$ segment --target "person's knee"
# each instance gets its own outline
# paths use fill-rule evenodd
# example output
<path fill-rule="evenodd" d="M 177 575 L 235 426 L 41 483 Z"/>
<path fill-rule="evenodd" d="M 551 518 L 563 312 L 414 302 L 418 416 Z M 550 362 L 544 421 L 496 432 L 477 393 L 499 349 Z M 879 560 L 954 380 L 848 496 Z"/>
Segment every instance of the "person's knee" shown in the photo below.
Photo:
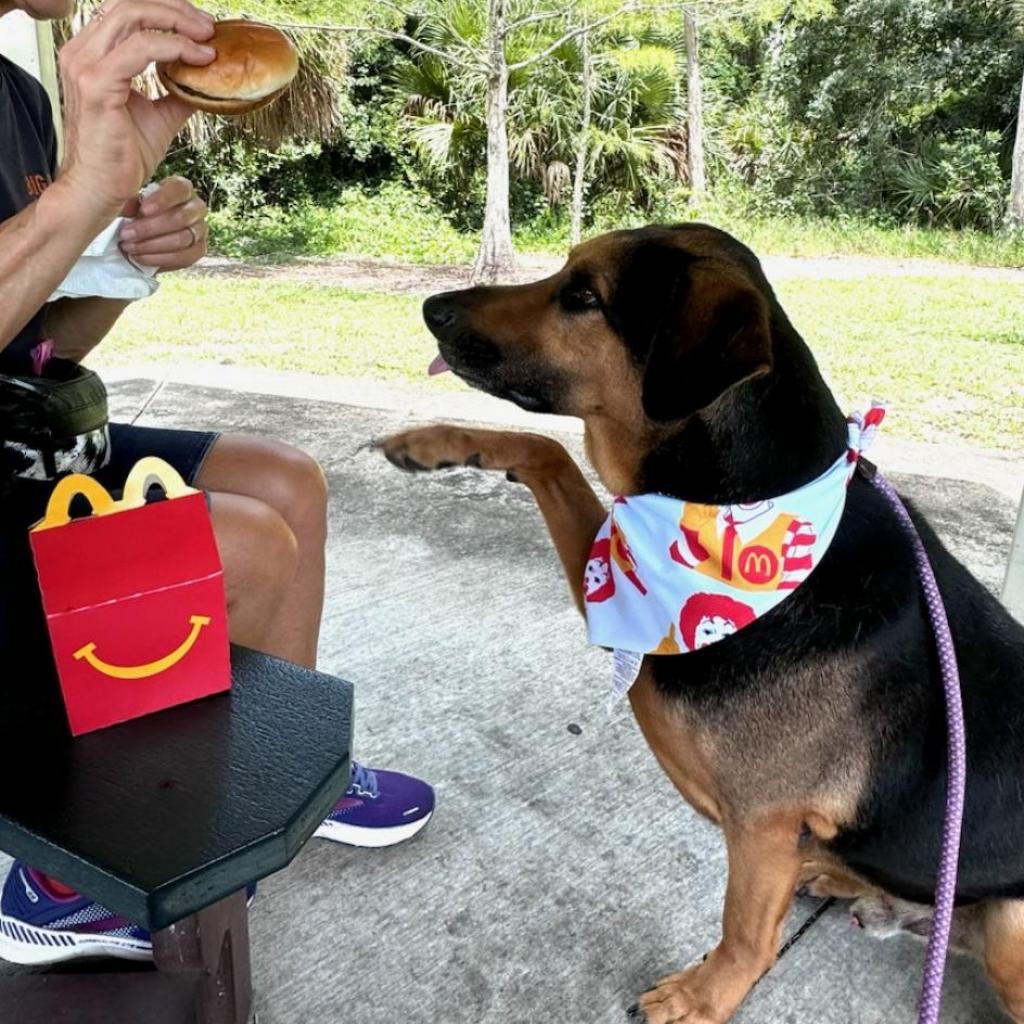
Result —
<path fill-rule="evenodd" d="M 289 525 L 301 546 L 309 544 L 323 544 L 326 537 L 327 521 L 328 484 L 322 468 L 314 458 L 296 447 L 275 442 L 269 450 L 261 485 L 261 496 Z"/>
<path fill-rule="evenodd" d="M 224 569 L 229 608 L 249 607 L 268 610 L 275 609 L 294 579 L 299 565 L 298 541 L 290 526 L 278 512 L 265 502 L 237 495 L 214 494 L 212 500 L 212 511 L 215 533 Z"/>

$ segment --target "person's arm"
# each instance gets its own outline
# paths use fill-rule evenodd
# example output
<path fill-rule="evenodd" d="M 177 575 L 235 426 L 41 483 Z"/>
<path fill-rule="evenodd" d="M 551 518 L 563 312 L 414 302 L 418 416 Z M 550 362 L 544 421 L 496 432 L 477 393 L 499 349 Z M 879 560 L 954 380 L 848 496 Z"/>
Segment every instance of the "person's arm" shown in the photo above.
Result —
<path fill-rule="evenodd" d="M 0 225 L 0 349 L 5 348 L 46 301 L 90 242 L 137 194 L 192 111 L 172 96 L 151 102 L 132 89 L 132 78 L 152 62 L 184 59 L 193 64 L 208 64 L 216 52 L 197 43 L 213 34 L 213 20 L 183 0 L 113 0 L 60 53 L 66 112 L 66 156 L 56 181 L 29 207 Z"/>

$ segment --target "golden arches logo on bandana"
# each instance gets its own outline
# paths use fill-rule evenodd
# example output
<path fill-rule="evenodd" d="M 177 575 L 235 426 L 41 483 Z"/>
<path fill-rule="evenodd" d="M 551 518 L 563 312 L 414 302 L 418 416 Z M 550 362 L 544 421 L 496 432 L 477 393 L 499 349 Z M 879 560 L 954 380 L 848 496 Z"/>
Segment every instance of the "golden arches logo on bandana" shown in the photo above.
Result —
<path fill-rule="evenodd" d="M 743 552 L 740 558 L 739 571 L 742 578 L 751 585 L 766 585 L 772 582 L 778 574 L 780 562 L 775 553 L 763 546 L 754 545 Z"/>

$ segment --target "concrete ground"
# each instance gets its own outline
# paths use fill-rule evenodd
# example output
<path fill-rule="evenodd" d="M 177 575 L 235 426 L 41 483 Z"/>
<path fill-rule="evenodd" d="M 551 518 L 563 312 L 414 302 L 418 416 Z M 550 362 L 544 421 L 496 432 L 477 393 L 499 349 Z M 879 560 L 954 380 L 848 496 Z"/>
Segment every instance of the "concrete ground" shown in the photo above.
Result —
<path fill-rule="evenodd" d="M 519 414 L 476 396 L 441 396 L 341 382 L 246 378 L 249 393 L 208 384 L 240 384 L 204 370 L 199 377 L 168 383 L 125 375 L 111 386 L 116 415 L 146 424 L 256 432 L 289 439 L 319 457 L 330 479 L 332 524 L 321 667 L 356 684 L 356 757 L 371 765 L 404 769 L 429 779 L 437 788 L 438 810 L 429 828 L 411 843 L 386 851 L 359 851 L 313 840 L 289 869 L 263 882 L 251 918 L 260 1024 L 625 1024 L 625 1008 L 658 977 L 696 959 L 715 943 L 725 878 L 724 850 L 718 833 L 686 807 L 655 764 L 627 711 L 608 719 L 603 706 L 611 672 L 606 655 L 587 647 L 543 526 L 525 489 L 468 469 L 415 478 L 398 472 L 360 444 L 422 418 L 457 417 L 520 422 Z M 913 1021 L 924 947 L 907 938 L 875 943 L 849 927 L 841 907 L 817 917 L 818 901 L 800 900 L 787 923 L 790 936 L 803 931 L 735 1018 L 741 1024 L 889 1024 Z M 886 442 L 875 454 L 899 485 L 930 515 L 951 548 L 997 591 L 1002 581 L 1024 467 L 1015 459 Z M 943 1020 L 949 1024 L 995 1024 L 1003 1019 L 974 963 L 950 962 Z M 579 452 L 579 437 L 570 423 L 529 421 L 569 431 L 563 440 Z"/>

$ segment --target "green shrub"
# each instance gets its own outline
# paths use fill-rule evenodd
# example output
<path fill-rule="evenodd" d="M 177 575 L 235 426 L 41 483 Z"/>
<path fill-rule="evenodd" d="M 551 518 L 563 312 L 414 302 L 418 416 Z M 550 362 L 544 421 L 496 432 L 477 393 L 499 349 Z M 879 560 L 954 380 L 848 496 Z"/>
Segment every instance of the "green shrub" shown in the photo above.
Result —
<path fill-rule="evenodd" d="M 962 129 L 951 139 L 930 140 L 922 144 L 918 152 L 903 158 L 893 170 L 893 191 L 898 209 L 923 224 L 978 228 L 994 231 L 1002 222 L 1005 214 L 1007 190 L 1000 165 L 1001 138 L 999 133 Z"/>

